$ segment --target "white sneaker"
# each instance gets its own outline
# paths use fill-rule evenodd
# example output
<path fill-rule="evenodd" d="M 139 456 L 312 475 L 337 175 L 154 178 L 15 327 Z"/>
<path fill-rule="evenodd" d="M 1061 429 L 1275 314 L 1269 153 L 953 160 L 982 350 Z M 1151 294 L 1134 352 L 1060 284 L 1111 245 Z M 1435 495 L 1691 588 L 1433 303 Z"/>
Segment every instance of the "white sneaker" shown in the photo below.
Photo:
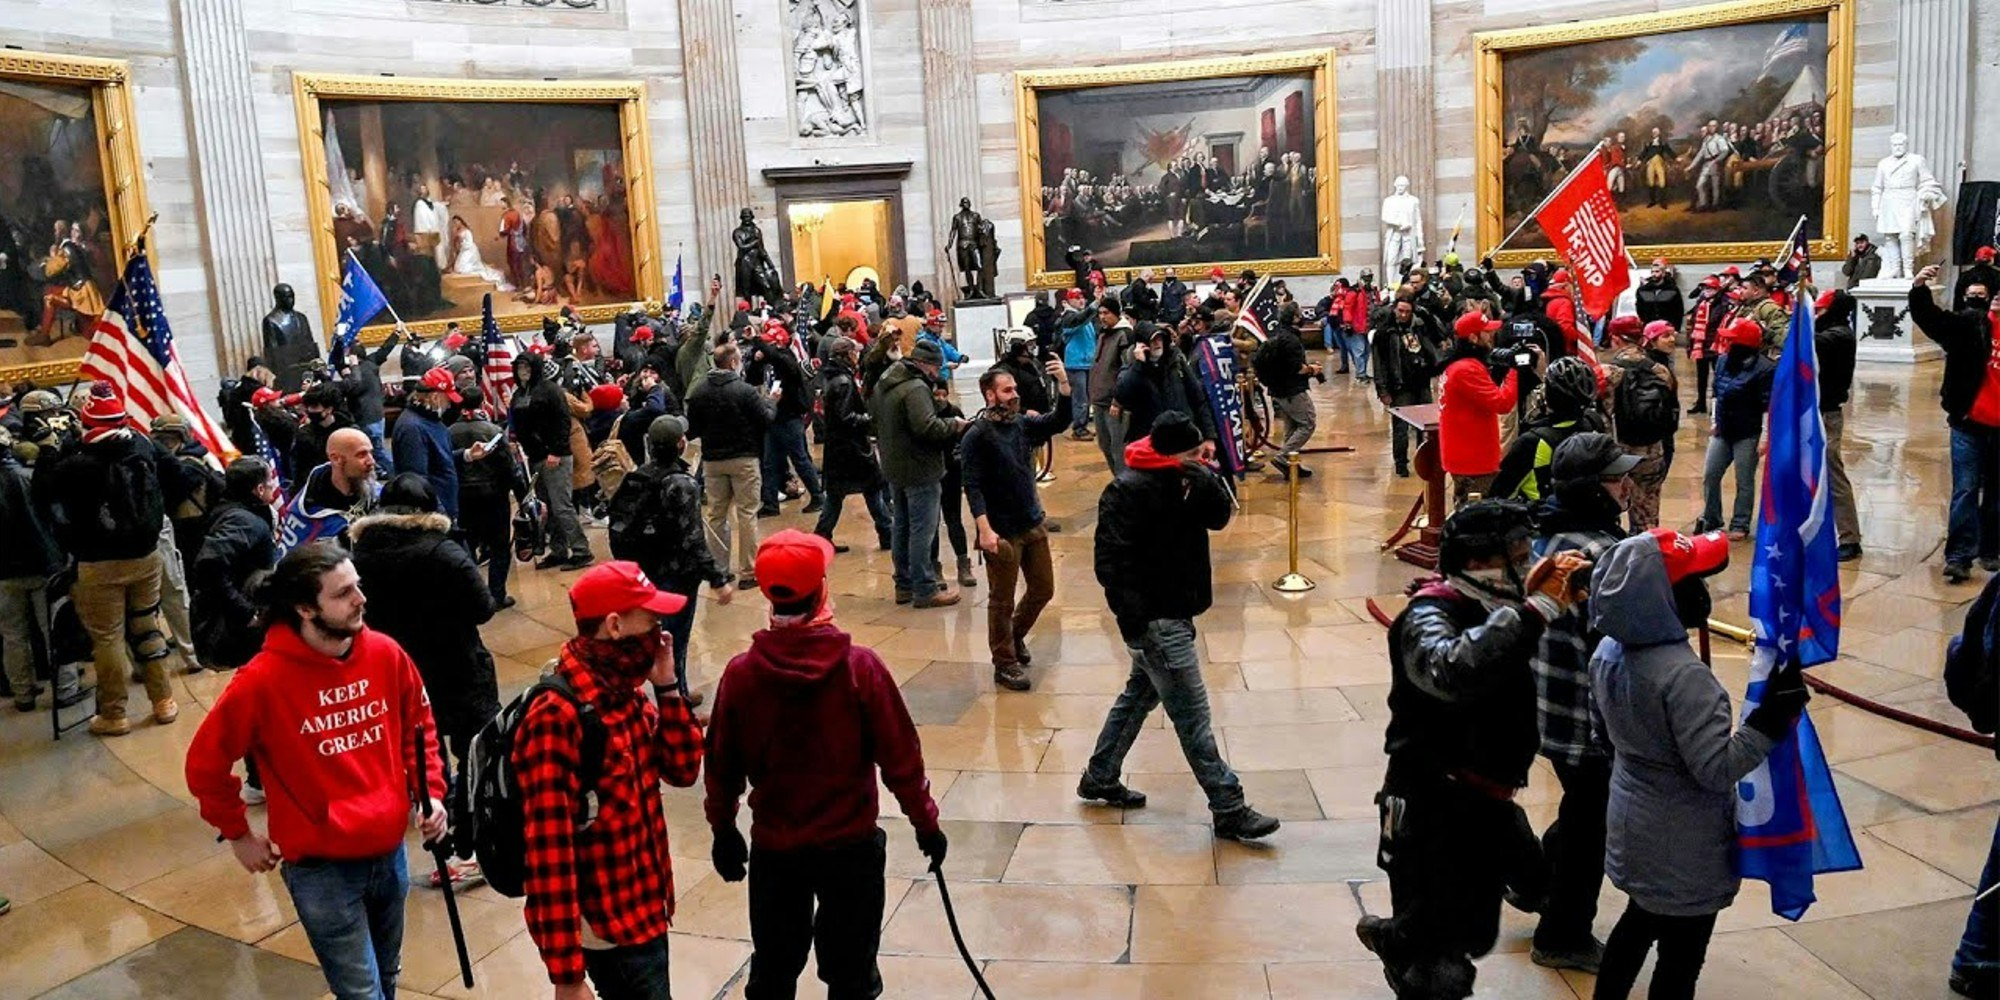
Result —
<path fill-rule="evenodd" d="M 246 805 L 264 805 L 267 801 L 267 796 L 264 790 L 246 784 L 241 787 L 240 797 Z"/>

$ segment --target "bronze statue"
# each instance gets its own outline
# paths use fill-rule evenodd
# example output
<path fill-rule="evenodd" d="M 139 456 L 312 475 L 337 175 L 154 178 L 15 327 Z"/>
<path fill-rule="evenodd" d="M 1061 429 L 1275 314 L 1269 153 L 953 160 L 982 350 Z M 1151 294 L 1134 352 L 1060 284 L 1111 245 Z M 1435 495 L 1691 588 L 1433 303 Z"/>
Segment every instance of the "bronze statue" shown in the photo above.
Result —
<path fill-rule="evenodd" d="M 973 209 L 969 198 L 960 198 L 958 212 L 952 217 L 947 242 L 953 251 L 961 297 L 967 299 L 993 299 L 993 279 L 998 251 L 991 224 Z"/>
<path fill-rule="evenodd" d="M 277 376 L 279 389 L 287 393 L 300 390 L 306 369 L 321 358 L 321 346 L 314 335 L 308 318 L 294 309 L 295 293 L 290 284 L 280 283 L 273 288 L 274 307 L 265 317 L 262 324 L 263 361 Z"/>
<path fill-rule="evenodd" d="M 738 298 L 748 300 L 762 297 L 767 303 L 781 300 L 784 294 L 782 280 L 765 247 L 761 231 L 754 221 L 754 213 L 750 208 L 740 210 L 740 224 L 732 233 L 731 238 L 737 252 L 735 268 L 735 287 Z"/>

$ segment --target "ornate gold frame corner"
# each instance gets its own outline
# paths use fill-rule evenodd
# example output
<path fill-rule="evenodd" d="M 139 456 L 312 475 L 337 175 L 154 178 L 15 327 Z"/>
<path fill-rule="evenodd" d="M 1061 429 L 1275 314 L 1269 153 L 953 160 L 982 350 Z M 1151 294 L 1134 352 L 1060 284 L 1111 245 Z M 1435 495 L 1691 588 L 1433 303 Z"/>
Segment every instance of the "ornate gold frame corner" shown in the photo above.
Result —
<path fill-rule="evenodd" d="M 1822 238 L 1808 244 L 1815 259 L 1839 259 L 1845 254 L 1852 186 L 1851 182 L 1855 0 L 1749 0 L 1539 27 L 1483 32 L 1476 35 L 1475 160 L 1478 200 L 1476 232 L 1480 248 L 1491 247 L 1505 235 L 1502 196 L 1503 99 L 1502 62 L 1504 54 L 1571 44 L 1816 14 L 1825 15 L 1828 31 L 1828 67 L 1826 89 L 1823 217 Z M 1784 239 L 1754 242 L 1635 245 L 1628 248 L 1636 260 L 1663 257 L 1679 262 L 1741 261 L 1778 255 L 1784 249 Z M 1552 255 L 1553 250 L 1541 248 L 1503 251 L 1491 255 L 1498 266 L 1515 266 Z"/>
<path fill-rule="evenodd" d="M 8 50 L 0 52 L 0 79 L 63 85 L 86 85 L 90 87 L 111 233 L 115 236 L 114 259 L 120 273 L 148 218 L 143 166 L 139 151 L 130 81 L 130 63 L 124 60 Z M 0 385 L 28 379 L 42 386 L 76 381 L 80 365 L 79 359 L 0 366 Z M 107 299 L 119 276 L 111 274 L 104 290 Z"/>
<path fill-rule="evenodd" d="M 654 192 L 646 84 L 642 81 L 545 81 L 433 79 L 293 72 L 293 92 L 306 184 L 308 216 L 320 297 L 322 330 L 332 331 L 337 310 L 341 272 L 334 236 L 330 189 L 326 177 L 322 99 L 398 101 L 525 102 L 560 104 L 617 104 L 638 301 L 664 299 L 664 280 L 660 267 L 659 232 Z M 502 331 L 539 330 L 544 317 L 558 314 L 555 308 L 495 317 Z M 638 302 L 595 304 L 574 311 L 586 323 L 608 322 Z M 394 326 L 379 322 L 360 331 L 361 342 L 374 345 L 386 339 Z M 441 334 L 450 318 L 409 323 L 412 333 L 427 337 Z"/>
<path fill-rule="evenodd" d="M 1070 272 L 1044 270 L 1047 237 L 1042 227 L 1039 95 L 1043 91 L 1126 84 L 1262 75 L 1299 70 L 1313 70 L 1318 255 L 1264 260 L 1210 261 L 1151 266 L 1156 273 L 1184 277 L 1205 276 L 1214 265 L 1274 274 L 1331 274 L 1339 270 L 1339 152 L 1335 103 L 1335 49 L 1327 48 L 1242 57 L 1207 58 L 1085 69 L 1015 71 L 1016 127 L 1024 255 L 1028 288 L 1059 288 L 1072 283 Z M 1141 267 L 1106 268 L 1107 283 L 1125 283 Z"/>

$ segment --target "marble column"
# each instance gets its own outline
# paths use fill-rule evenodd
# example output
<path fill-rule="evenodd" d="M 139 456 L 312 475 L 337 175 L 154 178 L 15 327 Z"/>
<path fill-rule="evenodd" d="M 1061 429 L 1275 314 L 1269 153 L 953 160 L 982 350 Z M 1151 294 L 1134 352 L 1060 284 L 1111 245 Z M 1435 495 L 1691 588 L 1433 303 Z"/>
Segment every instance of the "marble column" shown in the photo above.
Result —
<path fill-rule="evenodd" d="M 1406 176 L 1420 202 L 1427 256 L 1436 256 L 1438 238 L 1432 199 L 1436 197 L 1433 81 L 1432 0 L 1380 0 L 1377 7 L 1376 54 L 1378 197 L 1388 197 L 1395 177 Z"/>
<path fill-rule="evenodd" d="M 271 305 L 271 288 L 278 282 L 272 220 L 265 187 L 265 169 L 254 107 L 252 69 L 246 46 L 245 0 L 180 0 L 178 23 L 194 148 L 192 159 L 199 197 L 199 215 L 212 283 L 218 370 L 228 374 L 261 349 L 261 320 Z"/>
<path fill-rule="evenodd" d="M 723 280 L 722 300 L 714 305 L 725 319 L 730 315 L 737 294 L 733 287 L 735 255 L 729 233 L 738 225 L 738 212 L 751 204 L 735 37 L 734 4 L 729 0 L 679 0 L 686 100 L 695 215 L 695 247 L 701 268 L 708 274 L 720 273 Z M 707 279 L 697 274 L 689 294 L 707 297 Z M 770 220 L 761 220 L 770 236 Z M 783 238 L 781 219 L 775 234 Z"/>
<path fill-rule="evenodd" d="M 1925 157 L 1950 199 L 1935 217 L 1938 234 L 1925 261 L 1949 264 L 1952 216 L 1962 171 L 1970 152 L 1970 88 L 1972 0 L 1905 0 L 1897 5 L 1897 87 L 1893 126 L 1909 136 L 1911 151 Z M 1853 160 L 1857 167 L 1870 167 L 1888 151 L 1884 149 L 1856 150 Z M 1855 231 L 1871 231 L 1857 223 Z"/>
<path fill-rule="evenodd" d="M 918 4 L 922 59 L 926 143 L 925 153 L 932 229 L 935 239 L 933 288 L 946 306 L 959 298 L 955 255 L 946 237 L 960 198 L 970 198 L 975 209 L 983 211 L 978 120 L 974 80 L 971 0 L 924 0 Z"/>

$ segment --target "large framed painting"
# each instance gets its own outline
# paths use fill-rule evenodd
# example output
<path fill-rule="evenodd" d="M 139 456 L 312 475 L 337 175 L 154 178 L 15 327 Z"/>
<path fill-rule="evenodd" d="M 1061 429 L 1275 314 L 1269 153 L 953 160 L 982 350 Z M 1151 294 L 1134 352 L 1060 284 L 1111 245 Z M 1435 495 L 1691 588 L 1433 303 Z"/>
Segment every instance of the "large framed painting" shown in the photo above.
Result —
<path fill-rule="evenodd" d="M 124 61 L 11 51 L 0 51 L 0 387 L 28 379 L 44 386 L 74 380 L 97 316 L 103 312 L 117 284 L 126 253 L 148 218 L 134 126 L 128 66 Z"/>
<path fill-rule="evenodd" d="M 1035 288 L 1071 284 L 1083 250 L 1088 250 L 1113 284 L 1144 268 L 1189 277 L 1205 275 L 1212 266 L 1280 273 L 1327 273 L 1337 269 L 1338 221 L 1333 50 L 1317 50 L 1238 58 L 1210 59 L 1080 70 L 1023 71 L 1016 74 L 1018 143 L 1028 283 Z"/>
<path fill-rule="evenodd" d="M 1761 0 L 1478 35 L 1477 160 L 1480 247 L 1491 248 L 1529 217 L 1557 184 L 1601 146 L 1594 169 L 1604 169 L 1634 257 L 1664 256 L 1677 260 L 1741 260 L 1777 254 L 1802 217 L 1816 255 L 1837 259 L 1843 254 L 1848 205 L 1853 51 L 1850 0 Z M 1494 256 L 1500 265 L 1548 255 L 1550 242 L 1531 224 Z"/>
<path fill-rule="evenodd" d="M 351 254 L 381 287 L 392 311 L 420 335 L 432 335 L 454 320 L 474 329 L 488 294 L 502 330 L 538 329 L 544 317 L 571 306 L 587 321 L 606 321 L 636 302 L 660 298 L 662 289 L 643 83 L 434 80 L 300 73 L 293 78 L 324 329 L 333 329 L 343 263 Z M 390 310 L 362 329 L 364 342 L 380 341 L 392 327 Z"/>

